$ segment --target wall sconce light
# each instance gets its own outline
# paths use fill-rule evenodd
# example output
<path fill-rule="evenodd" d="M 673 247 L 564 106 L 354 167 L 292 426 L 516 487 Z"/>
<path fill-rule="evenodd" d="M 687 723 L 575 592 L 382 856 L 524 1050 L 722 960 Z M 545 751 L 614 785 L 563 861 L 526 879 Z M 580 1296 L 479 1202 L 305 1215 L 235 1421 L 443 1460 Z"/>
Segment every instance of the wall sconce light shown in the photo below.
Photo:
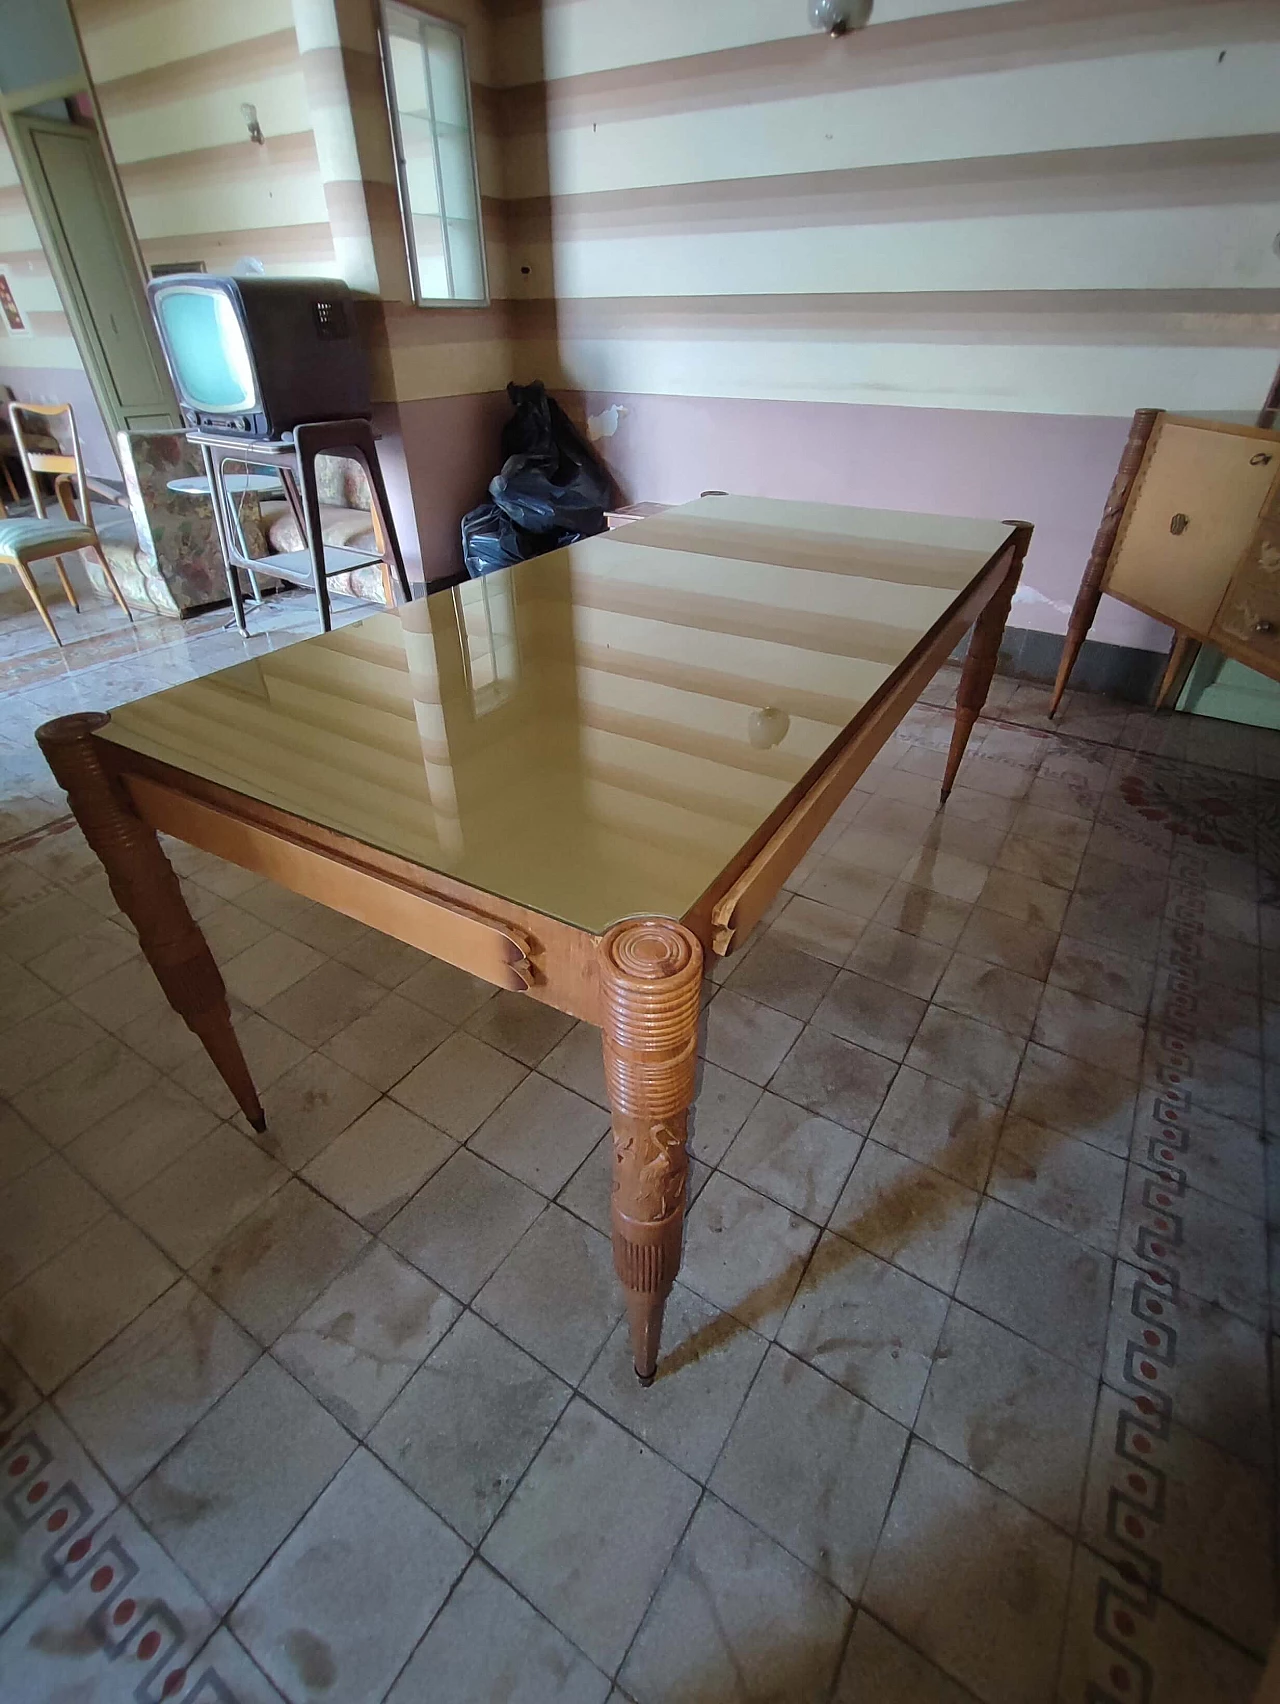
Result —
<path fill-rule="evenodd" d="M 251 103 L 242 103 L 240 110 L 248 128 L 248 133 L 252 142 L 261 145 L 265 143 L 265 138 L 258 119 L 256 106 Z"/>
<path fill-rule="evenodd" d="M 873 0 L 810 0 L 809 13 L 811 26 L 815 29 L 825 31 L 833 37 L 839 37 L 866 25 L 870 17 Z"/>

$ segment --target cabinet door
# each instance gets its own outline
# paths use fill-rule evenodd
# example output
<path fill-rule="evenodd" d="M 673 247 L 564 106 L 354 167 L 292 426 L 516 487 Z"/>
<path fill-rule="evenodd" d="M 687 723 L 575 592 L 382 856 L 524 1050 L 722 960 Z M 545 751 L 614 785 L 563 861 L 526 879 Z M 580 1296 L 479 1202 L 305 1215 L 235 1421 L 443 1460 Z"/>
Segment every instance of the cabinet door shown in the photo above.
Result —
<path fill-rule="evenodd" d="M 1280 678 L 1280 490 L 1272 497 L 1218 611 L 1209 637 L 1226 651 L 1274 678 Z"/>
<path fill-rule="evenodd" d="M 1158 424 L 1136 483 L 1103 588 L 1147 611 L 1202 636 L 1207 634 L 1236 568 L 1258 524 L 1259 514 L 1280 464 L 1280 439 L 1164 417 Z"/>

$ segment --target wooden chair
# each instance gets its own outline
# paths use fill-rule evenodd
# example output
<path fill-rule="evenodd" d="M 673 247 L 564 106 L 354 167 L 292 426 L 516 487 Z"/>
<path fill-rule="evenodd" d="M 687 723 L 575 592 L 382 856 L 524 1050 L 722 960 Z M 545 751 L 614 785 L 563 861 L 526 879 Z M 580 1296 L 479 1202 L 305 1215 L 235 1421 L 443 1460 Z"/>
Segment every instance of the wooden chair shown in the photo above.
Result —
<path fill-rule="evenodd" d="M 117 503 L 120 497 L 114 487 L 86 477 L 71 405 L 12 402 L 7 411 L 35 511 L 35 515 L 0 519 L 0 564 L 12 567 L 33 601 L 46 628 L 56 643 L 62 644 L 29 564 L 53 556 L 64 593 L 78 613 L 79 604 L 62 559 L 62 552 L 89 549 L 99 558 L 109 588 L 130 622 L 134 619 L 103 551 L 91 509 L 90 492 L 95 490 Z M 22 417 L 25 413 L 51 420 L 65 415 L 73 453 L 54 453 L 30 448 L 24 436 Z M 61 518 L 48 517 L 37 476 L 41 472 L 55 475 L 55 492 L 62 510 Z M 77 497 L 83 514 L 76 515 Z"/>

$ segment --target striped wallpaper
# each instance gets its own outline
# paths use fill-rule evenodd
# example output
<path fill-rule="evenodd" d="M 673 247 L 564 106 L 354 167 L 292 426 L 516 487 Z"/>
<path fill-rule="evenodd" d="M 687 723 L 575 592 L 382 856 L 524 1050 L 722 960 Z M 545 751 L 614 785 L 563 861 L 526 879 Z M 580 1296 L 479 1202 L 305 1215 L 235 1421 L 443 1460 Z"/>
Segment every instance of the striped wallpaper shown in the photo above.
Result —
<path fill-rule="evenodd" d="M 146 263 L 203 261 L 210 272 L 227 271 L 245 256 L 260 259 L 269 273 L 335 274 L 337 269 L 290 0 L 82 0 L 73 0 L 73 8 L 120 180 Z M 251 142 L 240 109 L 245 102 L 255 105 L 266 143 Z"/>
<path fill-rule="evenodd" d="M 203 260 L 209 271 L 227 271 L 245 256 L 260 260 L 268 273 L 339 276 L 387 303 L 387 323 L 376 338 L 376 389 L 388 401 L 490 392 L 503 387 L 512 373 L 503 309 L 409 308 L 402 235 L 371 0 L 335 7 L 327 0 L 108 0 L 73 0 L 74 10 L 128 207 L 147 263 Z M 435 0 L 430 9 L 465 26 L 476 95 L 477 132 L 491 280 L 496 297 L 503 296 L 505 231 L 498 191 L 503 169 L 498 117 L 485 80 L 491 75 L 491 22 L 482 0 Z M 265 144 L 249 140 L 240 106 L 255 104 Z"/>
<path fill-rule="evenodd" d="M 497 390 L 514 367 L 572 390 L 1118 415 L 1154 400 L 1174 409 L 1250 410 L 1262 399 L 1280 344 L 1280 7 L 1272 0 L 877 0 L 870 28 L 835 43 L 806 31 L 803 0 L 543 0 L 433 0 L 469 32 L 493 307 L 392 311 L 388 332 L 400 398 Z M 133 221 L 148 263 L 201 259 L 213 271 L 254 255 L 272 272 L 337 273 L 334 195 L 328 196 L 290 0 L 75 0 L 75 13 Z M 44 337 L 68 340 L 8 159 L 0 160 L 0 256 L 31 263 L 24 291 Z M 380 100 L 378 79 L 351 76 L 354 102 Z M 241 102 L 256 105 L 266 145 L 246 137 Z"/>
<path fill-rule="evenodd" d="M 836 42 L 808 31 L 806 0 L 429 0 L 423 8 L 457 19 L 468 35 L 491 291 L 487 309 L 411 306 L 370 0 L 72 0 L 122 184 L 148 262 L 202 259 L 212 271 L 254 255 L 271 271 L 339 274 L 383 299 L 374 350 L 377 394 L 403 407 L 449 404 L 477 447 L 476 482 L 506 379 L 540 377 L 618 431 L 601 442 L 628 496 L 677 500 L 707 486 L 940 508 L 973 486 L 965 507 L 1043 520 L 1027 574 L 1030 624 L 1060 627 L 1088 544 L 1048 512 L 1095 524 L 1121 424 L 1136 406 L 1254 415 L 1280 357 L 1280 3 L 1263 0 L 875 0 L 870 27 Z M 866 463 L 878 440 L 909 445 L 913 414 L 940 476 L 907 489 L 877 475 L 872 496 L 840 470 Z M 1042 430 L 1054 484 L 984 483 L 967 447 L 1005 461 Z M 70 344 L 37 255 L 23 284 L 42 339 Z M 0 159 L 0 259 L 31 238 Z M 1130 614 L 1099 631 L 1135 643 L 1159 644 L 1159 630 Z M 433 455 L 405 429 L 405 463 L 417 486 Z M 255 103 L 266 144 L 246 138 L 241 102 Z M 762 433 L 776 452 L 772 469 L 751 459 Z M 1008 426 L 978 434 L 977 416 Z"/>
<path fill-rule="evenodd" d="M 523 362 L 575 390 L 1112 415 L 1154 402 L 1174 409 L 1257 410 L 1280 350 L 1280 6 L 1270 0 L 1014 0 L 980 6 L 945 0 L 876 0 L 871 27 L 836 42 L 808 32 L 802 1 L 549 0 L 499 9 L 507 233 L 512 261 Z"/>

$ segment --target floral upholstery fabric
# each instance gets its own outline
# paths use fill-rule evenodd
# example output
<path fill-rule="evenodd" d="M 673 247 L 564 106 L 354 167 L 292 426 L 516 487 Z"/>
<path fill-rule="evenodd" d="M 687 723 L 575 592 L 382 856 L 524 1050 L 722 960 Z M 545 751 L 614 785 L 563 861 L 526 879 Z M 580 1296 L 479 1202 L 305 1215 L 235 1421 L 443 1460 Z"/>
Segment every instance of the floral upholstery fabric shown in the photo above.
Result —
<path fill-rule="evenodd" d="M 327 543 L 363 550 L 376 550 L 370 513 L 366 510 L 320 503 L 322 535 Z M 269 499 L 261 505 L 262 520 L 267 532 L 271 550 L 294 551 L 305 547 L 305 542 L 288 503 Z"/>
<path fill-rule="evenodd" d="M 106 555 L 127 601 L 135 607 L 175 617 L 228 600 L 226 576 L 209 499 L 169 491 L 169 481 L 203 474 L 201 455 L 180 432 L 118 433 L 117 440 L 130 511 L 94 508 Z M 368 487 L 363 468 L 356 461 L 327 457 L 317 459 L 317 484 L 326 542 L 373 549 Z M 303 547 L 287 502 L 260 502 L 250 493 L 237 501 L 247 549 L 254 555 Z M 331 591 L 384 601 L 381 570 L 377 566 L 330 578 Z M 96 588 L 106 596 L 108 589 L 99 563 L 86 556 L 86 568 Z"/>
<path fill-rule="evenodd" d="M 316 483 L 320 506 L 322 533 L 326 543 L 362 550 L 377 550 L 372 524 L 370 491 L 363 466 L 352 458 L 316 457 Z M 283 552 L 302 549 L 306 545 L 288 502 L 268 501 L 261 505 L 262 522 L 267 532 L 270 549 Z M 376 565 L 329 577 L 330 593 L 352 596 L 383 604 L 386 600 L 382 569 Z"/>
<path fill-rule="evenodd" d="M 180 432 L 127 433 L 117 434 L 117 447 L 125 479 L 133 537 L 128 537 L 118 523 L 106 528 L 95 505 L 105 552 L 128 603 L 172 617 L 228 600 L 226 577 L 209 499 L 169 491 L 168 481 L 203 474 L 201 455 Z M 249 549 L 256 553 L 266 550 L 256 499 L 251 494 L 242 501 L 241 517 Z M 108 590 L 100 567 L 87 557 L 88 574 L 101 592 Z"/>
<path fill-rule="evenodd" d="M 321 504 L 338 508 L 371 510 L 372 504 L 367 478 L 362 464 L 356 459 L 321 456 L 316 459 L 316 476 L 317 494 Z"/>

